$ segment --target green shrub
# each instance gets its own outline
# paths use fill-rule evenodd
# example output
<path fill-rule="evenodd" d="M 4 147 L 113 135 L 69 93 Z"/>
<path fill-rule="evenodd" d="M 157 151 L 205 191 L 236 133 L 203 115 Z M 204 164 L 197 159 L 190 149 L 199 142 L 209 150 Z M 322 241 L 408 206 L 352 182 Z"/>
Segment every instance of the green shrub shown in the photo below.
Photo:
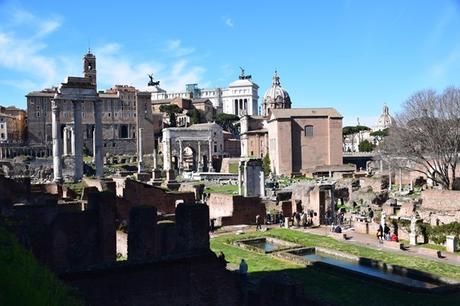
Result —
<path fill-rule="evenodd" d="M 440 226 L 427 226 L 427 232 L 429 237 L 434 243 L 439 244 L 444 244 L 446 240 L 446 236 L 449 235 L 454 235 L 458 237 L 460 236 L 460 223 L 458 222 L 451 222 L 453 223 L 438 225 Z"/>

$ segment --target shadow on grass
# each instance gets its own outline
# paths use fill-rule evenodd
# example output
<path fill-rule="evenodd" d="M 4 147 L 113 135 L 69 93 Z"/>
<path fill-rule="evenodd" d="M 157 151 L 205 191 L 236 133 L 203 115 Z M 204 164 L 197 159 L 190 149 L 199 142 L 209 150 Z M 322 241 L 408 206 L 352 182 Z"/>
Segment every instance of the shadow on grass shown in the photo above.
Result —
<path fill-rule="evenodd" d="M 320 267 L 310 266 L 303 268 L 297 268 L 274 271 L 249 272 L 249 280 L 245 297 L 245 305 L 362 305 L 456 305 L 460 300 L 460 292 L 442 293 L 425 293 L 411 292 L 373 280 L 361 278 L 348 274 L 335 271 L 328 271 Z"/>

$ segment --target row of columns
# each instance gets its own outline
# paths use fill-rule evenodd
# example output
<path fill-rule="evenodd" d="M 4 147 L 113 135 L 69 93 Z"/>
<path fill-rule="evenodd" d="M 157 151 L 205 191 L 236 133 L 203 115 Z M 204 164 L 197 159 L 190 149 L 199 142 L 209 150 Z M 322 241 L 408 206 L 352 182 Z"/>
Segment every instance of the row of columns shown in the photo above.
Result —
<path fill-rule="evenodd" d="M 9 158 L 13 158 L 20 155 L 25 155 L 37 157 L 45 157 L 50 156 L 50 152 L 49 149 L 41 147 L 42 148 L 24 147 L 0 147 L 0 160 Z"/>
<path fill-rule="evenodd" d="M 210 139 L 206 142 L 208 142 L 208 172 L 213 172 L 214 170 L 212 166 L 212 139 Z M 184 140 L 180 139 L 178 140 L 179 146 L 179 158 L 178 167 L 180 172 L 182 171 L 183 167 L 183 141 Z M 197 151 L 198 171 L 202 171 L 203 167 L 203 163 L 201 153 L 201 141 L 198 141 Z M 171 153 L 171 145 L 170 140 L 166 140 L 166 146 L 167 152 Z M 169 154 L 169 161 L 171 165 L 171 154 Z"/>
<path fill-rule="evenodd" d="M 61 133 L 60 114 L 60 100 L 56 98 L 52 100 L 52 132 L 53 154 L 53 160 L 54 182 L 63 182 L 62 169 L 62 158 L 63 154 L 68 155 L 72 153 L 74 157 L 74 181 L 80 181 L 83 177 L 83 149 L 82 118 L 82 100 L 76 100 L 72 101 L 73 107 L 73 129 L 66 127 L 64 130 L 64 141 L 62 141 Z M 96 177 L 103 177 L 102 130 L 102 106 L 100 101 L 94 100 L 94 107 L 95 129 L 93 136 L 94 159 L 96 167 Z M 69 133 L 71 138 L 71 149 L 68 148 L 68 143 Z"/>

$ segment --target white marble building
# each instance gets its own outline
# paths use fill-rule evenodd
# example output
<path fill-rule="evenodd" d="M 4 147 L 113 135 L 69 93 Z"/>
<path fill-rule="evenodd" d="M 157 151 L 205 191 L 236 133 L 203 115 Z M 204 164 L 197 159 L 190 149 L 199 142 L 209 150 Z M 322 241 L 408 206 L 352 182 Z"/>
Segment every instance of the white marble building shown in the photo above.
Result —
<path fill-rule="evenodd" d="M 367 140 L 373 144 L 378 145 L 381 140 L 381 137 L 375 137 L 370 134 L 373 132 L 382 131 L 388 128 L 392 125 L 394 121 L 393 117 L 389 114 L 389 108 L 385 103 L 384 105 L 382 113 L 374 126 L 371 130 L 365 131 L 361 131 L 357 133 L 351 135 L 347 135 L 344 139 L 343 146 L 343 152 L 359 152 L 359 145 L 362 141 Z"/>
<path fill-rule="evenodd" d="M 202 98 L 209 99 L 218 113 L 225 113 L 239 115 L 247 114 L 250 115 L 258 115 L 258 92 L 259 86 L 252 81 L 251 76 L 244 75 L 244 69 L 239 77 L 239 79 L 231 83 L 228 88 L 199 88 L 197 84 L 187 84 L 185 91 L 173 91 L 169 92 L 159 87 L 158 85 L 149 90 L 152 94 L 152 101 L 158 100 L 171 99 L 178 97 L 183 98 Z"/>

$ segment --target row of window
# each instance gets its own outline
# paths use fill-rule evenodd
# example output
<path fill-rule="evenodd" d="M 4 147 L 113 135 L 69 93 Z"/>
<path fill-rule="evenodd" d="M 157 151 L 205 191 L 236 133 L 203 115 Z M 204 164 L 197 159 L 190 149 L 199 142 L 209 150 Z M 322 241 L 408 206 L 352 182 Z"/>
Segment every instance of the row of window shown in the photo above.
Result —
<path fill-rule="evenodd" d="M 132 112 L 128 112 L 130 113 L 126 113 L 124 117 L 130 118 L 128 117 L 136 117 L 136 113 Z M 70 118 L 73 116 L 72 113 L 65 112 L 63 113 L 64 117 L 65 118 Z M 122 117 L 122 114 L 119 114 L 118 112 L 114 112 L 114 117 Z M 104 112 L 103 115 L 104 116 L 110 117 L 112 116 L 110 112 L 108 113 Z M 40 117 L 40 112 L 36 112 L 35 117 L 38 118 Z M 85 118 L 85 112 L 82 112 L 82 117 Z"/>

